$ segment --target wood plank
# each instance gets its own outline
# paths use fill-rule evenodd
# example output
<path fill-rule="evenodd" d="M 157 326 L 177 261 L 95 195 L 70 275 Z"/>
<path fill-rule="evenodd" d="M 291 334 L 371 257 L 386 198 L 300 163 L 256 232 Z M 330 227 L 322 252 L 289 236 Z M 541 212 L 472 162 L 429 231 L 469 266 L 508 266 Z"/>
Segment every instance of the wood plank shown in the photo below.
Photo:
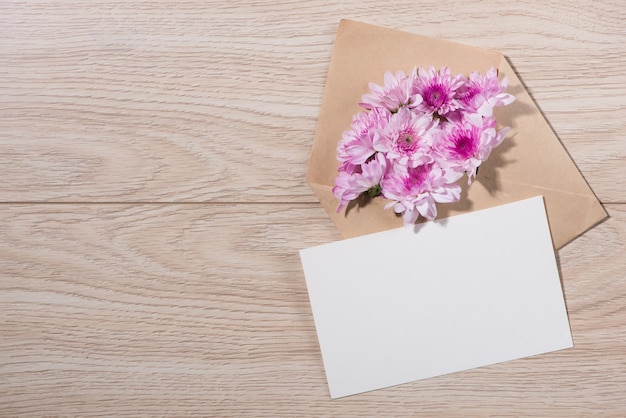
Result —
<path fill-rule="evenodd" d="M 319 204 L 212 204 L 142 205 L 4 204 L 0 206 L 0 407 L 3 415 L 184 415 L 195 413 L 206 416 L 499 416 L 556 416 L 625 416 L 626 364 L 625 277 L 626 205 L 606 205 L 611 218 L 559 251 L 559 262 L 575 348 L 330 401 L 297 250 L 340 238 Z"/>
<path fill-rule="evenodd" d="M 622 139 L 626 126 L 626 51 L 623 20 L 625 5 L 621 0 L 594 2 L 568 0 L 522 3 L 500 0 L 482 1 L 480 5 L 447 0 L 429 4 L 349 1 L 338 3 L 316 0 L 295 6 L 292 1 L 176 2 L 107 1 L 96 2 L 5 1 L 0 4 L 0 90 L 0 158 L 0 202 L 229 202 L 316 201 L 303 181 L 338 19 L 349 18 L 502 51 L 508 56 L 598 196 L 605 202 L 624 202 L 624 182 L 613 175 L 622 170 L 626 144 Z"/>

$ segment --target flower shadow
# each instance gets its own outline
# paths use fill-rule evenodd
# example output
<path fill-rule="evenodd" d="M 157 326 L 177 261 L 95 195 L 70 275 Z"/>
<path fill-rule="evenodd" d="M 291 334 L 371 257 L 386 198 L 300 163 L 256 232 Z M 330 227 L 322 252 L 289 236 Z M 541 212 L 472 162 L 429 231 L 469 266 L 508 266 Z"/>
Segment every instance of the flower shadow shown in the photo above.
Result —
<path fill-rule="evenodd" d="M 507 138 L 497 147 L 492 151 L 488 159 L 479 167 L 478 172 L 474 181 L 479 183 L 486 188 L 490 195 L 493 196 L 503 188 L 499 179 L 499 171 L 508 165 L 517 161 L 516 159 L 510 157 L 511 151 L 516 145 L 516 135 L 512 136 Z"/>
<path fill-rule="evenodd" d="M 368 205 L 375 199 L 371 197 L 365 193 L 364 193 L 355 199 L 350 201 L 346 206 L 344 214 L 344 217 L 347 217 L 352 210 L 357 210 L 364 207 Z"/>

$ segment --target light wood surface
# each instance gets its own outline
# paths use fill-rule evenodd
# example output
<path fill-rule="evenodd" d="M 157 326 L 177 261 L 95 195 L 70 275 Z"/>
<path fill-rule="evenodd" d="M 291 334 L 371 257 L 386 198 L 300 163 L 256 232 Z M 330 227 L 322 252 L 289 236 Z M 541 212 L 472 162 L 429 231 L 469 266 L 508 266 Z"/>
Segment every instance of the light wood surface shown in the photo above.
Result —
<path fill-rule="evenodd" d="M 626 416 L 626 138 L 626 3 L 622 1 L 394 1 L 127 1 L 1 1 L 0 10 L 0 416 L 428 416 Z M 342 17 L 501 51 L 508 58 L 611 217 L 557 252 L 575 348 L 330 401 L 298 252 L 302 248 L 341 239 L 304 180 L 337 24 Z"/>

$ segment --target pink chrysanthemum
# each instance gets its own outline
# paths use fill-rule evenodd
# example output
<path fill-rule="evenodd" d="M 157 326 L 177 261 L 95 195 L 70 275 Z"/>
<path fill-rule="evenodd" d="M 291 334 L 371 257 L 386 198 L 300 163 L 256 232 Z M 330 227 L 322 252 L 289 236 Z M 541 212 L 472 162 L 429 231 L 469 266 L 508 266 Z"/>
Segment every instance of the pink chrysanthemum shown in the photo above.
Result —
<path fill-rule="evenodd" d="M 407 108 L 402 108 L 395 114 L 391 115 L 389 121 L 385 127 L 381 132 L 381 141 L 379 146 L 379 150 L 387 153 L 386 155 L 389 160 L 395 160 L 398 164 L 415 167 L 432 161 L 431 150 L 433 143 L 432 131 L 437 126 L 437 122 L 430 117 L 411 110 Z"/>
<path fill-rule="evenodd" d="M 414 73 L 408 76 L 402 71 L 398 71 L 395 75 L 390 72 L 384 73 L 384 85 L 382 86 L 373 83 L 369 83 L 370 93 L 362 96 L 361 106 L 368 110 L 379 109 L 384 109 L 391 113 L 395 113 L 402 107 L 414 107 L 422 101 L 421 97 L 413 92 L 412 88 L 414 81 Z"/>
<path fill-rule="evenodd" d="M 419 68 L 416 79 L 414 84 L 413 93 L 422 96 L 422 102 L 416 108 L 426 114 L 433 115 L 444 116 L 457 109 L 459 105 L 455 97 L 456 90 L 463 85 L 463 78 L 461 74 L 451 78 L 450 68 L 444 66 L 440 71 L 436 71 L 432 66 L 427 70 Z"/>
<path fill-rule="evenodd" d="M 366 163 L 358 166 L 358 172 L 351 173 L 341 170 L 335 180 L 335 186 L 333 189 L 333 193 L 336 198 L 340 200 L 340 204 L 337 210 L 338 212 L 352 200 L 356 199 L 364 192 L 374 189 L 379 189 L 381 181 L 386 173 L 387 167 L 387 162 L 382 153 L 378 153 L 375 157 Z"/>
<path fill-rule="evenodd" d="M 449 169 L 467 173 L 469 185 L 472 181 L 480 164 L 487 159 L 493 148 L 500 144 L 504 136 L 508 129 L 496 131 L 494 118 L 487 118 L 481 126 L 477 126 L 466 119 L 462 119 L 450 123 L 441 131 L 436 148 L 441 165 Z"/>
<path fill-rule="evenodd" d="M 338 145 L 338 153 L 337 157 L 342 164 L 351 165 L 357 165 L 365 163 L 379 149 L 381 140 L 379 132 L 387 125 L 387 116 L 376 110 L 369 112 L 361 112 L 354 117 L 352 125 L 352 129 L 343 133 L 342 139 Z"/>
<path fill-rule="evenodd" d="M 504 92 L 508 83 L 506 76 L 500 83 L 496 69 L 492 68 L 484 75 L 474 72 L 470 73 L 469 77 L 457 91 L 457 98 L 460 106 L 475 124 L 480 124 L 480 117 L 490 118 L 493 114 L 493 108 L 510 104 L 515 100 L 514 96 Z"/>
<path fill-rule="evenodd" d="M 430 220 L 434 219 L 437 214 L 436 203 L 446 203 L 458 201 L 461 189 L 459 185 L 454 183 L 460 178 L 459 173 L 452 171 L 447 172 L 435 163 L 431 163 L 412 168 L 407 168 L 399 165 L 393 166 L 390 173 L 381 182 L 383 196 L 391 201 L 385 208 L 393 207 L 396 213 L 402 214 L 405 225 L 414 224 L 420 215 Z"/>

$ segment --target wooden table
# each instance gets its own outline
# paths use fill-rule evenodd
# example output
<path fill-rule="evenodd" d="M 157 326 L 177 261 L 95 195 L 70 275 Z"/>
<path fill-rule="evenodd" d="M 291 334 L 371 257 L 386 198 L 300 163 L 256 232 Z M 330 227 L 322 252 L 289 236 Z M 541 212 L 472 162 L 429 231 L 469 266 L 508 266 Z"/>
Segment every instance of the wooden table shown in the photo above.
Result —
<path fill-rule="evenodd" d="M 623 0 L 489 1 L 246 1 L 4 1 L 0 6 L 0 415 L 6 416 L 328 416 L 626 416 L 626 174 L 626 4 Z M 575 348 L 335 400 L 330 399 L 297 250 L 341 238 L 304 181 L 336 28 L 342 17 L 501 51 L 511 62 L 611 217 L 557 252 Z"/>

